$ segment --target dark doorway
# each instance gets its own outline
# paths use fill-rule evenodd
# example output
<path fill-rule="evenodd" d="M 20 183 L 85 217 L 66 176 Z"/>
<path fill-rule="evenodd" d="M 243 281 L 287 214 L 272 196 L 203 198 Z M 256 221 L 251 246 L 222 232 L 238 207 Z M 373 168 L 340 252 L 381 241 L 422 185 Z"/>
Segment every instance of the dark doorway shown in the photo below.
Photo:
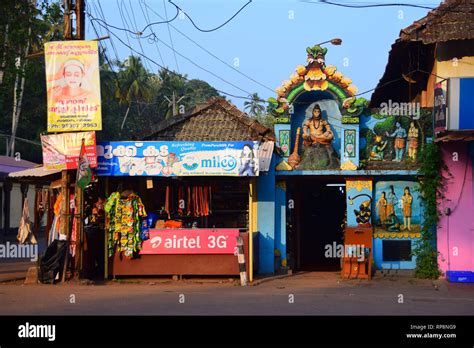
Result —
<path fill-rule="evenodd" d="M 342 244 L 343 231 L 341 226 L 344 221 L 346 206 L 345 186 L 327 186 L 330 185 L 343 185 L 345 181 L 317 179 L 312 178 L 311 180 L 305 180 L 298 183 L 297 188 L 299 191 L 299 239 L 300 243 L 299 252 L 299 269 L 306 271 L 336 271 L 340 270 L 340 257 L 326 257 L 326 246 L 329 245 L 333 248 L 334 244 L 338 245 Z"/>

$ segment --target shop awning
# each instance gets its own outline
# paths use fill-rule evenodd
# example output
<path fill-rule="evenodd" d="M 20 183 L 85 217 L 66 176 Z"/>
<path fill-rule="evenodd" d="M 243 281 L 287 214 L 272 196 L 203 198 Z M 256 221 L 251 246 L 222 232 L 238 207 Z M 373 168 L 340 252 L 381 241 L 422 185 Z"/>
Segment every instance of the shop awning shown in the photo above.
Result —
<path fill-rule="evenodd" d="M 45 170 L 43 166 L 39 166 L 37 167 L 31 168 L 24 170 L 13 172 L 8 175 L 10 177 L 16 178 L 33 177 L 43 177 L 55 174 L 61 172 L 61 170 Z"/>

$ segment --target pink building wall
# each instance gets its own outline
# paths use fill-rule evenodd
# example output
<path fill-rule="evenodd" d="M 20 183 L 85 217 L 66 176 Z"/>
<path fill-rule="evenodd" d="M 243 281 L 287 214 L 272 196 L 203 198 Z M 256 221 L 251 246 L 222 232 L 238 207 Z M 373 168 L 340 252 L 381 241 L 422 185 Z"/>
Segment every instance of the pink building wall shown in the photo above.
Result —
<path fill-rule="evenodd" d="M 443 213 L 438 224 L 437 237 L 437 246 L 440 253 L 439 259 L 439 264 L 443 272 L 450 271 L 474 271 L 474 203 L 472 149 L 470 154 L 469 146 L 474 147 L 467 142 L 448 142 L 441 145 L 444 160 L 452 175 L 448 180 L 445 190 L 445 199 L 439 203 L 439 210 Z M 450 208 L 452 212 L 450 216 L 446 216 L 444 212 L 446 208 Z M 456 152 L 458 155 L 458 161 L 452 160 Z"/>

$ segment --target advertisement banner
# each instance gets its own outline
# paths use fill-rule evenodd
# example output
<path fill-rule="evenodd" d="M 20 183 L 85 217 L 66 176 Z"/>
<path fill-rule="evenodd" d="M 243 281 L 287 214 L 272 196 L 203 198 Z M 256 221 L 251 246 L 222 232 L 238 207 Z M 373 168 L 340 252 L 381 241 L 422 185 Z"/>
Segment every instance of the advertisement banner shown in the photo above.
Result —
<path fill-rule="evenodd" d="M 160 230 L 150 229 L 150 238 L 142 243 L 142 249 L 139 254 L 236 254 L 236 239 L 239 235 L 239 229 L 174 229 Z"/>
<path fill-rule="evenodd" d="M 123 142 L 99 142 L 97 147 L 98 163 L 96 174 L 100 176 L 259 176 L 259 164 L 258 155 L 259 143 L 252 141 L 220 142 L 176 142 L 150 141 L 140 142 L 127 141 Z"/>
<path fill-rule="evenodd" d="M 48 117 L 47 128 L 48 132 L 60 132 L 94 130 L 102 130 L 100 86 L 98 48 L 98 41 L 57 41 L 45 43 L 45 55 L 47 90 L 47 101 Z"/>
<path fill-rule="evenodd" d="M 96 137 L 94 132 L 78 132 L 76 133 L 69 133 L 50 135 L 42 135 L 41 137 L 44 168 L 48 170 L 57 169 L 63 170 L 70 169 L 76 169 L 81 148 L 83 137 L 85 141 L 85 150 L 90 167 L 97 167 Z"/>
<path fill-rule="evenodd" d="M 434 92 L 434 106 L 433 111 L 434 127 L 435 133 L 437 133 L 445 131 L 447 126 L 447 105 L 446 94 L 443 88 L 442 83 L 437 83 Z"/>

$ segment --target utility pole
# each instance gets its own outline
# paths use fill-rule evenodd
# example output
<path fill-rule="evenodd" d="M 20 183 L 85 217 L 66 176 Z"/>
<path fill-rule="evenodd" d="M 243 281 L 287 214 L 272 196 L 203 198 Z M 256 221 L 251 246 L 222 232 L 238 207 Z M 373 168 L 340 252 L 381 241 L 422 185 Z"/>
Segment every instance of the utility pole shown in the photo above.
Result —
<path fill-rule="evenodd" d="M 85 0 L 64 0 L 64 40 L 85 40 Z M 61 180 L 61 192 L 62 196 L 61 205 L 61 215 L 60 234 L 68 236 L 66 238 L 68 246 L 70 241 L 70 228 L 69 209 L 70 205 L 69 196 L 69 175 L 68 170 L 63 170 Z M 75 187 L 76 194 L 78 193 L 79 202 L 80 225 L 78 238 L 80 247 L 75 249 L 79 256 L 82 254 L 82 207 L 83 203 L 82 190 L 77 191 L 77 187 Z M 62 277 L 62 281 L 64 282 L 66 278 L 66 274 L 69 257 L 69 248 L 67 248 Z M 75 18 L 75 30 L 73 30 L 74 25 L 73 14 Z M 77 207 L 75 210 L 75 214 L 77 214 Z M 72 223 L 75 222 L 73 216 Z"/>
<path fill-rule="evenodd" d="M 176 99 L 176 95 L 175 91 L 173 91 L 172 96 L 172 100 L 171 100 L 166 96 L 163 97 L 168 101 L 168 102 L 171 107 L 172 107 L 173 117 L 178 115 L 177 104 L 178 103 L 183 99 L 186 97 L 184 96 L 180 97 L 177 101 Z"/>

